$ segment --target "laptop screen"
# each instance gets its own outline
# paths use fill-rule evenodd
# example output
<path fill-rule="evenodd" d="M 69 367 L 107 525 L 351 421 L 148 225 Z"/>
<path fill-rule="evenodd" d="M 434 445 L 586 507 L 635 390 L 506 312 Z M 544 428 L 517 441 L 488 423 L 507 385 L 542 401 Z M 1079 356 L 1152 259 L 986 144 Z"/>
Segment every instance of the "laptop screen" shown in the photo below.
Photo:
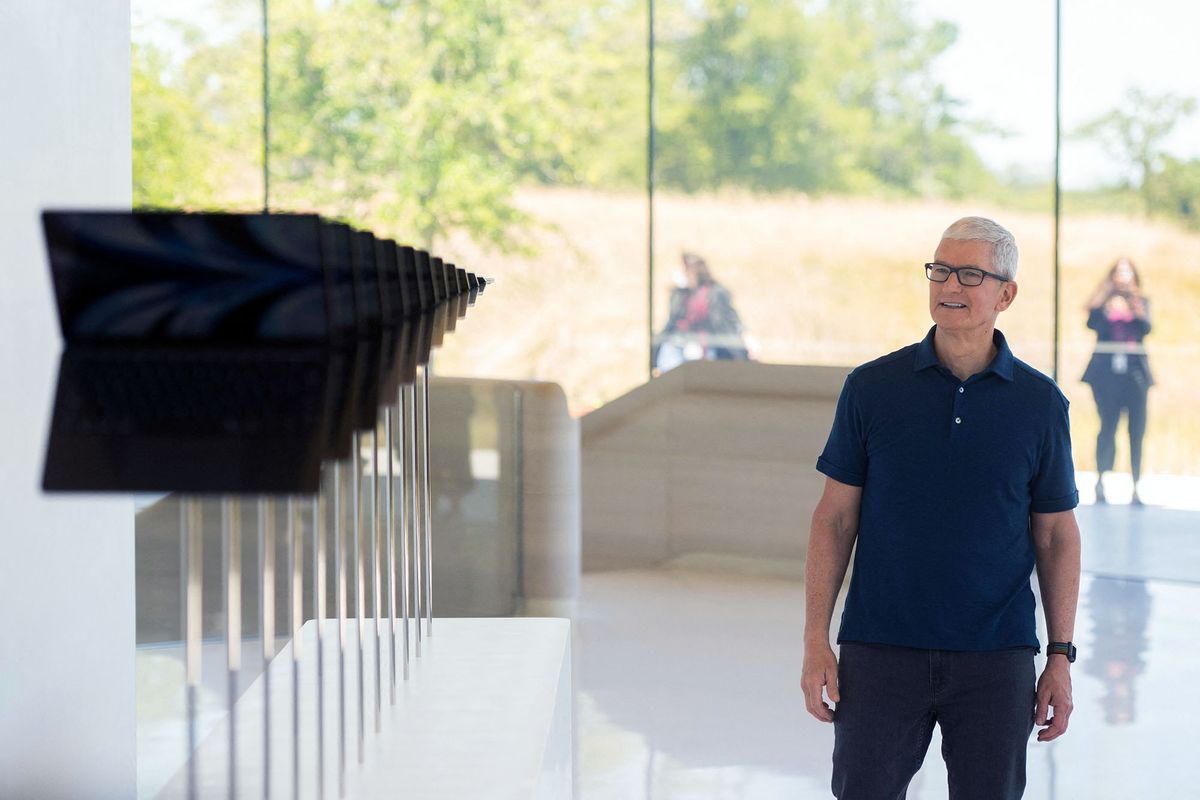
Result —
<path fill-rule="evenodd" d="M 352 340 L 359 332 L 357 327 L 359 322 L 356 309 L 355 284 L 351 252 L 353 231 L 347 224 L 321 219 L 322 257 L 329 286 L 329 300 L 331 337 L 339 344 Z M 361 331 L 365 334 L 365 319 Z"/>
<path fill-rule="evenodd" d="M 400 246 L 398 250 L 398 263 L 401 280 L 403 303 L 403 312 L 406 317 L 416 313 L 421 309 L 420 294 L 416 270 L 415 250 L 409 246 Z"/>
<path fill-rule="evenodd" d="M 285 343 L 327 341 L 328 335 L 325 276 L 321 266 L 319 219 L 316 215 L 156 212 L 45 211 L 43 223 L 63 335 L 68 342 L 128 340 L 166 342 Z"/>
<path fill-rule="evenodd" d="M 437 298 L 434 292 L 432 281 L 432 274 L 428 252 L 423 250 L 414 250 L 415 275 L 417 283 L 421 310 L 429 310 L 436 304 Z"/>
<path fill-rule="evenodd" d="M 384 323 L 390 326 L 396 326 L 403 315 L 403 301 L 399 270 L 397 245 L 393 240 L 382 238 L 375 238 L 376 258 L 381 280 L 381 298 L 383 302 L 383 311 Z"/>
<path fill-rule="evenodd" d="M 372 232 L 356 230 L 352 232 L 352 264 L 356 276 L 358 293 L 356 305 L 359 316 L 365 323 L 368 335 L 377 335 L 382 319 L 382 309 L 380 277 L 375 248 L 375 238 Z"/>

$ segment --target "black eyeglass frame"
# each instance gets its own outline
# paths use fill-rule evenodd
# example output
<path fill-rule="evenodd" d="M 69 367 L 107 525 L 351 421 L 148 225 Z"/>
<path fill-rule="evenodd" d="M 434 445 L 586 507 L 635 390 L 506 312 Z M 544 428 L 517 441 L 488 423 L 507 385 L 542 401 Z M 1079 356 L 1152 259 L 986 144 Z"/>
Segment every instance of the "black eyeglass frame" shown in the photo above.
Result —
<path fill-rule="evenodd" d="M 961 286 L 980 286 L 984 281 L 982 277 L 978 283 L 970 283 L 964 282 L 961 272 L 966 271 L 979 273 L 985 277 L 990 277 L 1002 282 L 1011 282 L 1010 278 L 974 266 L 954 267 L 934 262 L 924 264 L 927 279 L 933 282 L 944 283 L 949 281 L 951 275 L 947 274 L 946 279 L 940 280 L 933 277 L 933 269 L 945 270 L 955 275 Z"/>

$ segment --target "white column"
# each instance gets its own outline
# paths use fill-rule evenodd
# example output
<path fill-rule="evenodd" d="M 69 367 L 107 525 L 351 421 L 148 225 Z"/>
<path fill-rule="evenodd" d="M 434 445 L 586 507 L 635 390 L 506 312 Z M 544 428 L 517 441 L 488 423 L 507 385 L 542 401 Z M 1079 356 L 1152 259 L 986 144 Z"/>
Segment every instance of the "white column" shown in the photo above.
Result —
<path fill-rule="evenodd" d="M 135 634 L 133 508 L 129 498 L 45 496 L 39 488 L 60 340 L 38 214 L 44 206 L 127 207 L 131 197 L 129 0 L 40 0 L 0 3 L 0 313 L 0 416 L 4 445 L 0 450 L 0 711 L 0 797 L 130 797 L 135 795 Z"/>

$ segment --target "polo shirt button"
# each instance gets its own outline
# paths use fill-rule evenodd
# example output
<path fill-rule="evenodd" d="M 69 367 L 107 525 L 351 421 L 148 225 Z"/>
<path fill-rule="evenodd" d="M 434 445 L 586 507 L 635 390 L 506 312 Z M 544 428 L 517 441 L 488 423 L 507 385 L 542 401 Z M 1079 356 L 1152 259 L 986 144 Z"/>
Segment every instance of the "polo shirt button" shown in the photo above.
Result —
<path fill-rule="evenodd" d="M 961 424 L 962 421 L 960 416 L 955 418 L 955 423 L 957 424 Z"/>
<path fill-rule="evenodd" d="M 960 386 L 958 389 L 959 394 L 964 393 L 964 387 Z"/>

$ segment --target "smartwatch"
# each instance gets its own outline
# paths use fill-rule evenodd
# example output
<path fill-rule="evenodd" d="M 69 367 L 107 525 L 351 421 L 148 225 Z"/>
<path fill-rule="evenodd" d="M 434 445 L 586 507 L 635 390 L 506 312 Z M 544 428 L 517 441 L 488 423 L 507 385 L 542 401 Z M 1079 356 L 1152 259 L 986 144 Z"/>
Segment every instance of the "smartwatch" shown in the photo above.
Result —
<path fill-rule="evenodd" d="M 1077 650 L 1073 643 L 1069 642 L 1049 642 L 1046 649 L 1047 656 L 1057 654 L 1066 656 L 1069 663 L 1074 663 L 1077 655 Z"/>

